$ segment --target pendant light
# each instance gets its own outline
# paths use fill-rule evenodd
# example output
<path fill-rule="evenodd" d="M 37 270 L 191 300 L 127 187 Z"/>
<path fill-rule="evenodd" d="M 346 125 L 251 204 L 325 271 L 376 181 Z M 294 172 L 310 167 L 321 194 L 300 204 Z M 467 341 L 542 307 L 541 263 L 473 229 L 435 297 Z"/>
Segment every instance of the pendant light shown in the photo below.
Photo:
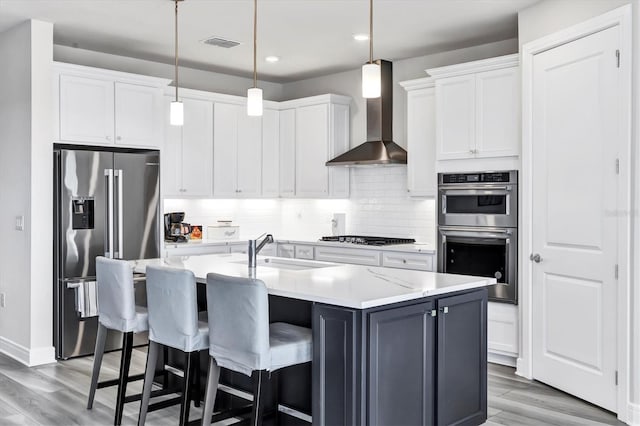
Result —
<path fill-rule="evenodd" d="M 175 4 L 175 100 L 171 102 L 170 107 L 170 124 L 176 126 L 182 126 L 184 122 L 184 112 L 183 103 L 179 101 L 178 94 L 178 2 L 184 0 L 174 0 Z"/>
<path fill-rule="evenodd" d="M 254 13 L 253 32 L 254 36 L 253 41 L 253 87 L 248 89 L 247 94 L 247 112 L 248 116 L 263 116 L 263 102 L 262 89 L 257 87 L 257 67 L 256 63 L 257 53 L 257 0 L 254 0 Z"/>
<path fill-rule="evenodd" d="M 377 98 L 381 96 L 381 78 L 380 65 L 373 61 L 373 0 L 370 0 L 370 14 L 369 18 L 370 28 L 369 40 L 370 46 L 370 55 L 369 62 L 362 67 L 362 93 L 364 98 Z"/>

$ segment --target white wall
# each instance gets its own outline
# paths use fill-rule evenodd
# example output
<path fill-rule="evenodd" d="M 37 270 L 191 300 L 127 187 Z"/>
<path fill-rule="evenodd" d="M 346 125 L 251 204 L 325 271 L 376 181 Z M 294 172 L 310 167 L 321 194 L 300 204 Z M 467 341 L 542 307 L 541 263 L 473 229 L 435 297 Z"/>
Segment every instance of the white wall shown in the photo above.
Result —
<path fill-rule="evenodd" d="M 406 148 L 406 92 L 398 83 L 406 80 L 427 77 L 425 69 L 499 56 L 518 52 L 518 45 L 517 38 L 503 41 L 446 52 L 419 57 L 393 61 L 393 141 Z M 361 68 L 353 70 L 285 84 L 283 91 L 283 100 L 293 99 L 327 93 L 334 93 L 351 97 L 352 101 L 350 106 L 351 122 L 351 147 L 356 146 L 366 141 L 366 102 L 361 93 Z"/>
<path fill-rule="evenodd" d="M 174 69 L 173 65 L 81 49 L 67 46 L 54 45 L 54 60 L 56 61 L 152 76 L 170 79 L 174 79 Z M 179 67 L 179 87 L 201 90 L 240 96 L 246 96 L 247 89 L 253 86 L 253 79 L 224 74 L 205 71 L 183 67 Z M 259 80 L 259 85 L 263 90 L 264 99 L 276 101 L 282 99 L 282 85 L 278 83 L 267 82 Z"/>
<path fill-rule="evenodd" d="M 521 46 L 531 41 L 581 22 L 631 2 L 631 0 L 544 0 L 533 5 L 528 8 L 523 10 L 518 13 L 518 22 L 519 44 Z"/>
<path fill-rule="evenodd" d="M 0 241 L 0 291 L 6 293 L 6 308 L 0 308 L 0 349 L 30 365 L 53 361 L 52 332 L 52 234 L 51 213 L 52 209 L 51 108 L 51 72 L 53 29 L 51 24 L 31 20 L 0 34 L 0 57 L 12 59 L 3 62 L 0 72 L 0 150 L 4 153 L 0 158 L 0 233 L 4 236 Z M 24 216 L 24 231 L 15 230 L 15 216 Z"/>
<path fill-rule="evenodd" d="M 632 225 L 635 237 L 633 241 L 632 259 L 634 259 L 632 278 L 633 282 L 631 298 L 632 314 L 632 323 L 630 333 L 632 337 L 631 360 L 631 377 L 636 379 L 631 382 L 631 400 L 635 407 L 629 417 L 629 424 L 640 425 L 640 0 L 632 1 L 633 12 L 633 98 L 634 102 L 633 107 L 633 135 L 632 152 L 635 159 L 635 169 L 632 174 L 632 180 L 635 184 L 635 191 L 632 195 L 633 199 L 633 216 Z"/>
<path fill-rule="evenodd" d="M 354 234 L 412 238 L 420 242 L 435 244 L 435 200 L 411 200 L 406 194 L 406 167 L 384 167 L 382 168 L 356 168 L 351 170 L 351 199 L 323 199 L 217 200 L 165 200 L 164 211 L 186 211 L 185 222 L 201 225 L 215 225 L 217 220 L 230 219 L 236 224 L 240 226 L 241 238 L 254 238 L 265 232 L 271 233 L 278 239 L 316 240 L 332 233 L 331 222 L 334 213 L 346 213 L 346 234 Z"/>

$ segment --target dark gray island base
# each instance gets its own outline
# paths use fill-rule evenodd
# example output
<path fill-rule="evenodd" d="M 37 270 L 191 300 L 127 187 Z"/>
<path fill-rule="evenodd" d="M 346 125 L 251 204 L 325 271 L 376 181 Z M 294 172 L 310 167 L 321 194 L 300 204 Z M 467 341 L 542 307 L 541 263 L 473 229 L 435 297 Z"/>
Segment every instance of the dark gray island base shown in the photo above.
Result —
<path fill-rule="evenodd" d="M 313 309 L 314 360 L 313 365 L 313 425 L 479 425 L 487 420 L 487 373 L 486 356 L 487 292 L 485 287 L 473 290 L 448 294 L 362 310 L 358 310 L 320 304 L 316 304 Z"/>
<path fill-rule="evenodd" d="M 365 309 L 354 309 L 275 296 L 270 296 L 270 321 L 284 321 L 313 328 L 313 363 L 279 371 L 271 377 L 272 392 L 278 392 L 279 404 L 312 415 L 314 425 L 480 425 L 487 419 L 487 371 L 486 356 L 487 292 L 485 287 Z M 222 371 L 221 384 L 250 392 L 251 386 L 248 376 Z M 220 392 L 216 409 L 246 404 L 242 399 Z M 310 424 L 280 411 L 277 421 L 272 419 L 265 424 L 296 425 Z M 202 367 L 207 366 L 203 356 Z"/>

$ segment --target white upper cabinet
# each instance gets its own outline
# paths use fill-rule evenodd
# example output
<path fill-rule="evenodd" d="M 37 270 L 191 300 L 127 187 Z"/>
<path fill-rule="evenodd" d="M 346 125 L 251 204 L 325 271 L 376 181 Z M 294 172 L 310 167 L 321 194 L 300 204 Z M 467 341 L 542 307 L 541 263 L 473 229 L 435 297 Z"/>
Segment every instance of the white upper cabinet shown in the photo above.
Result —
<path fill-rule="evenodd" d="M 349 98 L 335 95 L 322 95 L 313 97 L 284 102 L 282 108 L 280 118 L 280 196 L 285 197 L 312 198 L 344 198 L 349 196 L 349 170 L 343 167 L 326 167 L 326 161 L 346 151 L 349 146 Z"/>
<path fill-rule="evenodd" d="M 279 123 L 280 137 L 279 158 L 280 162 L 279 167 L 279 192 L 281 197 L 291 197 L 295 196 L 296 156 L 296 109 L 287 109 L 280 111 Z"/>
<path fill-rule="evenodd" d="M 302 107 L 296 110 L 296 171 L 296 195 L 300 197 L 318 198 L 328 196 L 328 176 L 329 170 L 323 163 L 328 160 L 329 120 L 329 104 L 324 104 Z"/>
<path fill-rule="evenodd" d="M 408 191 L 410 196 L 423 197 L 435 197 L 437 183 L 435 166 L 436 160 L 436 118 L 435 85 L 432 78 L 424 78 L 399 83 L 407 90 L 407 150 L 408 154 L 407 163 Z"/>
<path fill-rule="evenodd" d="M 163 114 L 162 98 L 163 88 L 170 82 L 168 80 L 66 64 L 56 63 L 54 67 L 54 122 L 54 140 L 67 143 L 111 145 L 117 144 L 122 146 L 159 148 L 162 144 Z"/>
<path fill-rule="evenodd" d="M 520 151 L 520 100 L 518 54 L 433 69 L 426 70 L 435 79 L 436 91 L 436 156 L 440 160 L 518 156 Z"/>
<path fill-rule="evenodd" d="M 262 120 L 262 197 L 275 198 L 279 196 L 280 180 L 280 113 L 276 110 L 268 109 L 264 109 Z"/>
<path fill-rule="evenodd" d="M 165 97 L 165 127 L 165 142 L 162 153 L 162 171 L 163 193 L 165 197 L 186 198 L 201 197 L 212 197 L 213 191 L 213 102 L 199 99 L 182 98 L 184 109 L 184 126 L 173 126 L 169 124 L 169 106 L 174 97 Z"/>
<path fill-rule="evenodd" d="M 261 196 L 262 162 L 262 117 L 247 117 L 245 105 L 216 103 L 214 110 L 214 196 L 220 198 L 255 198 Z"/>

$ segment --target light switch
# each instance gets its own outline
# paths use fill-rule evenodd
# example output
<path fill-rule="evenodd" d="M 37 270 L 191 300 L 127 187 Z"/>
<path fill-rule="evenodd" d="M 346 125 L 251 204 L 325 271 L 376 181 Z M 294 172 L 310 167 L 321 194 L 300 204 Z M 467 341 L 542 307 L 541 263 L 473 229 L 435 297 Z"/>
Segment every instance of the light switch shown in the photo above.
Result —
<path fill-rule="evenodd" d="M 24 229 L 24 216 L 20 215 L 21 216 L 16 216 L 15 227 L 16 230 L 23 231 Z"/>

